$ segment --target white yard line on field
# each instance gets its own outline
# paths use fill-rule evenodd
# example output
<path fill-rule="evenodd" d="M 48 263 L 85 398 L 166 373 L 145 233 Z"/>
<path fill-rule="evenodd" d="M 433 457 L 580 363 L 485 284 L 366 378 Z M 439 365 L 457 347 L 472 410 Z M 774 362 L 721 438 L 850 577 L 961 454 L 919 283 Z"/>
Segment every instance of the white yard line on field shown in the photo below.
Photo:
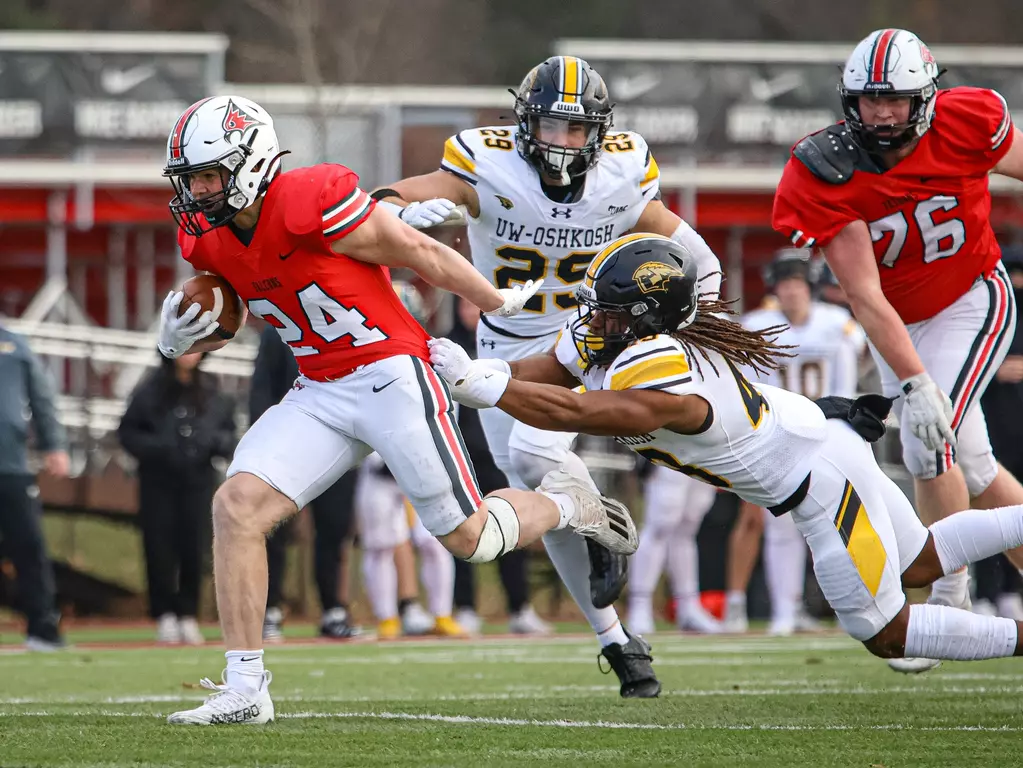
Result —
<path fill-rule="evenodd" d="M 847 696 L 906 694 L 923 697 L 954 695 L 1023 695 L 1023 685 L 1011 686 L 883 686 L 835 687 L 806 685 L 802 687 L 758 687 L 754 685 L 712 689 L 674 689 L 663 691 L 662 697 L 722 697 Z M 421 695 L 345 695 L 293 694 L 272 696 L 276 703 L 301 703 L 307 705 L 319 703 L 426 702 L 490 701 L 589 698 L 596 694 L 614 695 L 618 685 L 601 686 L 557 686 L 458 694 L 433 694 L 425 692 Z M 98 705 L 197 702 L 202 698 L 200 694 L 149 694 L 118 696 L 86 696 L 16 697 L 0 698 L 0 707 L 39 705 L 64 706 L 90 704 Z"/>
<path fill-rule="evenodd" d="M 1013 726 L 960 725 L 948 726 L 918 726 L 895 723 L 886 724 L 858 725 L 829 724 L 823 725 L 788 724 L 725 724 L 641 723 L 610 721 L 544 720 L 394 712 L 310 712 L 279 713 L 278 718 L 287 720 L 326 719 L 380 720 L 393 721 L 414 721 L 455 725 L 566 728 L 668 731 L 685 730 L 708 731 L 855 731 L 996 732 L 1017 733 L 1023 731 L 1023 727 Z M 0 717 L 126 717 L 163 718 L 162 714 L 101 710 L 97 711 L 67 712 L 39 711 L 16 713 L 0 713 Z"/>

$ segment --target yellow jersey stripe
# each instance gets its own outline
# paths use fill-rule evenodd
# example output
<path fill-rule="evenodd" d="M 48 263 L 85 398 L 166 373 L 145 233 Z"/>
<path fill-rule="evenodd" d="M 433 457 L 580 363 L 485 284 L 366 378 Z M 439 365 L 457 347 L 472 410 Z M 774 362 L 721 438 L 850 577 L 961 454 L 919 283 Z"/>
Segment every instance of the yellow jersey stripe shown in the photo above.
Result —
<path fill-rule="evenodd" d="M 840 530 L 842 526 L 843 519 L 846 513 L 853 490 L 851 484 L 847 481 L 842 500 L 840 504 L 838 512 L 835 519 L 835 527 Z"/>
<path fill-rule="evenodd" d="M 611 381 L 611 390 L 618 391 L 640 387 L 645 384 L 667 379 L 675 379 L 688 376 L 690 369 L 684 358 L 676 352 L 642 359 L 631 365 L 612 374 Z"/>
<path fill-rule="evenodd" d="M 882 542 L 872 525 L 864 507 L 860 503 L 847 545 L 847 550 L 860 577 L 872 596 L 876 597 L 887 561 L 887 555 Z"/>
<path fill-rule="evenodd" d="M 647 166 L 645 175 L 640 184 L 641 188 L 646 186 L 659 178 L 659 169 L 656 161 L 652 155 L 651 155 Z"/>
<path fill-rule="evenodd" d="M 463 171 L 475 177 L 476 173 L 475 162 L 463 154 L 457 146 L 453 138 L 449 138 L 444 144 L 443 161 L 449 164 L 455 168 Z"/>
<path fill-rule="evenodd" d="M 575 57 L 568 56 L 563 57 L 564 67 L 564 86 L 563 90 L 564 94 L 563 99 L 566 103 L 577 103 L 580 89 L 580 83 L 579 60 Z"/>
<path fill-rule="evenodd" d="M 610 256 L 620 248 L 635 241 L 648 238 L 657 238 L 666 239 L 658 235 L 647 233 L 634 233 L 616 239 L 595 256 L 587 270 L 584 281 L 588 287 L 592 287 L 595 279 L 599 276 L 601 267 L 607 260 Z"/>

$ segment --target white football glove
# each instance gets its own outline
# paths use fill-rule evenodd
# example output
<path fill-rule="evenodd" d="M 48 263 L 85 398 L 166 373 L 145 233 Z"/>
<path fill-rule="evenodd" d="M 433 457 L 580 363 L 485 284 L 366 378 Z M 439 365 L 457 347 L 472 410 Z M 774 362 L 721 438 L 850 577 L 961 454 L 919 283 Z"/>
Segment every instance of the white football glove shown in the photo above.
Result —
<path fill-rule="evenodd" d="M 212 312 L 208 310 L 200 315 L 201 307 L 198 303 L 191 304 L 179 318 L 178 309 L 184 296 L 182 291 L 170 291 L 163 302 L 159 332 L 158 348 L 163 356 L 170 358 L 176 358 L 186 353 L 193 344 L 207 337 L 219 328 L 218 318 L 213 316 Z"/>
<path fill-rule="evenodd" d="M 492 403 L 484 402 L 470 393 L 465 385 L 465 381 L 476 373 L 485 373 L 489 371 L 500 372 L 510 376 L 510 365 L 504 360 L 487 358 L 472 360 L 462 347 L 446 338 L 437 338 L 428 340 L 431 362 L 435 369 L 449 385 L 452 395 L 456 402 L 478 409 L 492 406 Z"/>
<path fill-rule="evenodd" d="M 412 202 L 398 212 L 399 218 L 411 227 L 418 229 L 426 229 L 440 224 L 448 220 L 462 220 L 461 213 L 457 211 L 456 203 L 443 198 L 437 198 L 420 202 Z"/>
<path fill-rule="evenodd" d="M 534 281 L 530 280 L 523 285 L 516 285 L 510 288 L 498 289 L 504 299 L 504 303 L 501 307 L 483 314 L 489 316 L 497 316 L 506 317 L 518 314 L 523 308 L 526 303 L 542 287 L 544 279 Z"/>
<path fill-rule="evenodd" d="M 937 385 L 927 372 L 905 379 L 900 383 L 905 396 L 902 418 L 916 437 L 922 441 L 929 451 L 942 451 L 946 442 L 954 447 L 958 444 L 951 424 L 953 413 L 952 404 L 949 398 Z"/>

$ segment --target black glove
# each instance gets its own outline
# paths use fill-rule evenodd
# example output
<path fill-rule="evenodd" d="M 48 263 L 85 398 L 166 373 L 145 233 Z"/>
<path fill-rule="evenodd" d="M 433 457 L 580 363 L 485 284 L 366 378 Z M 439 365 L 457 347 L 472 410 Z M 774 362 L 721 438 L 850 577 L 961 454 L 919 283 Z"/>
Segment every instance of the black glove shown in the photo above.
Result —
<path fill-rule="evenodd" d="M 877 394 L 866 394 L 854 400 L 845 397 L 831 396 L 818 399 L 815 402 L 828 419 L 845 419 L 863 439 L 872 443 L 880 440 L 886 431 L 885 420 L 890 413 L 894 399 Z"/>

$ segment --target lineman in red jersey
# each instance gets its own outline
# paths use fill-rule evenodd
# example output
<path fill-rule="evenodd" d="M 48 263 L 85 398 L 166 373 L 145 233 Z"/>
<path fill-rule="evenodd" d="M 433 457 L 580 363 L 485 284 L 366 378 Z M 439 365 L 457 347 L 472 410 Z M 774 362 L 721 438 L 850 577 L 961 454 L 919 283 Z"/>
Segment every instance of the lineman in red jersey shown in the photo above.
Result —
<path fill-rule="evenodd" d="M 224 96 L 201 100 L 183 113 L 170 134 L 166 172 L 177 193 L 170 207 L 181 226 L 181 253 L 195 268 L 219 274 L 230 282 L 250 312 L 273 324 L 297 357 L 301 374 L 291 392 L 256 421 L 240 442 L 225 481 L 213 500 L 214 566 L 219 614 L 228 651 L 223 685 L 203 681 L 214 693 L 201 707 L 171 715 L 172 724 L 263 723 L 273 719 L 274 707 L 267 690 L 271 677 L 263 668 L 261 637 L 267 586 L 265 536 L 275 525 L 297 511 L 373 451 L 380 453 L 427 528 L 455 555 L 473 562 L 489 561 L 558 527 L 570 527 L 618 552 L 629 553 L 636 547 L 635 529 L 624 506 L 595 494 L 563 472 L 548 474 L 538 492 L 505 489 L 482 499 L 454 418 L 448 390 L 429 364 L 426 333 L 405 309 L 389 283 L 386 267 L 409 267 L 436 286 L 456 292 L 489 314 L 515 315 L 539 286 L 532 284 L 498 291 L 458 254 L 404 222 L 436 223 L 428 209 L 396 217 L 358 188 L 356 175 L 340 165 L 321 165 L 281 173 L 279 148 L 270 114 L 248 99 Z M 181 293 L 171 292 L 164 304 L 159 343 L 162 354 L 173 358 L 189 350 L 214 349 L 226 342 L 207 338 L 218 329 L 217 318 L 193 305 L 178 318 Z"/>
<path fill-rule="evenodd" d="M 889 29 L 873 32 L 858 45 L 846 65 L 840 87 L 846 120 L 798 142 L 785 168 L 774 202 L 773 226 L 800 247 L 820 247 L 848 297 L 855 316 L 866 332 L 888 396 L 905 395 L 894 404 L 901 423 L 904 462 L 915 478 L 917 508 L 927 524 L 970 506 L 986 509 L 1023 502 L 1023 488 L 993 457 L 979 398 L 1007 352 L 1016 323 L 1013 294 L 990 223 L 988 176 L 991 171 L 1023 180 L 1023 144 L 1004 99 L 992 90 L 966 87 L 937 91 L 938 68 L 928 48 L 910 31 Z M 930 601 L 955 606 L 969 606 L 968 578 L 964 570 L 934 583 Z M 921 671 L 937 664 L 927 660 L 895 660 L 891 666 L 902 671 Z M 1015 564 L 1023 566 L 1023 553 L 1013 550 Z"/>

